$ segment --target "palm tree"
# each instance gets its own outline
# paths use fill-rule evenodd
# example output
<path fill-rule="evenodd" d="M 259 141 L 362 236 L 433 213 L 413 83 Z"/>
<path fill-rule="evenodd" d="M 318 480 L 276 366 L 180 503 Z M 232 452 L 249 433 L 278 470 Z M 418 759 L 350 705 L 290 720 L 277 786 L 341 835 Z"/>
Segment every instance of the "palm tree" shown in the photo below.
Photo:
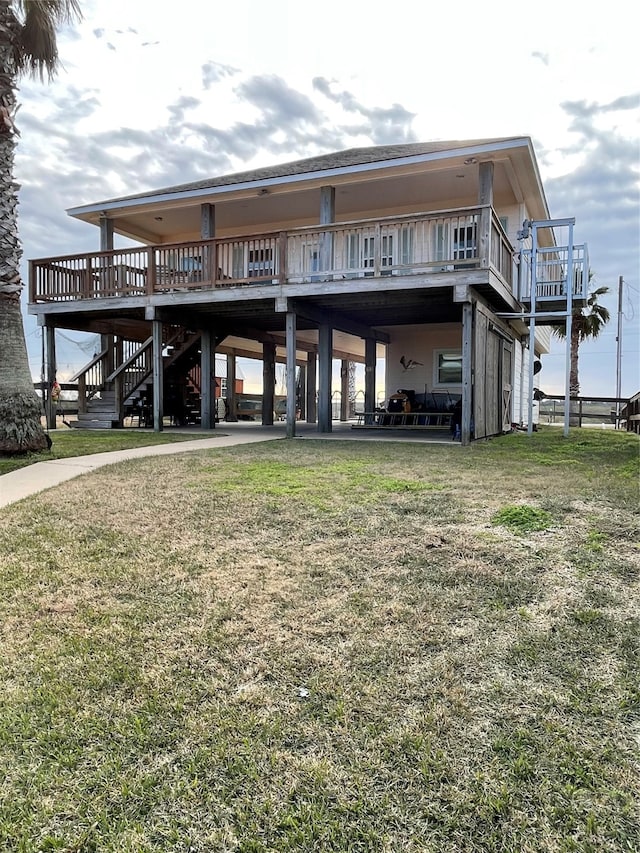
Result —
<path fill-rule="evenodd" d="M 56 41 L 57 26 L 81 17 L 77 0 L 0 0 L 0 454 L 8 455 L 45 450 L 48 442 L 41 425 L 41 403 L 34 391 L 28 360 L 20 302 L 22 287 L 19 268 L 22 251 L 17 228 L 18 186 L 14 179 L 14 159 L 18 133 L 14 121 L 17 106 L 16 93 L 18 78 L 25 73 L 44 80 L 45 74 L 50 79 L 57 71 L 59 60 Z"/>
<path fill-rule="evenodd" d="M 597 338 L 602 328 L 610 320 L 610 312 L 597 301 L 599 297 L 609 292 L 609 287 L 603 286 L 590 292 L 584 308 L 577 307 L 573 309 L 572 316 L 570 347 L 570 374 L 569 381 L 571 398 L 578 396 L 580 390 L 578 369 L 579 347 L 583 340 L 590 338 Z M 553 327 L 554 334 L 562 339 L 566 338 L 566 324 Z M 589 280 L 594 275 L 589 271 Z"/>

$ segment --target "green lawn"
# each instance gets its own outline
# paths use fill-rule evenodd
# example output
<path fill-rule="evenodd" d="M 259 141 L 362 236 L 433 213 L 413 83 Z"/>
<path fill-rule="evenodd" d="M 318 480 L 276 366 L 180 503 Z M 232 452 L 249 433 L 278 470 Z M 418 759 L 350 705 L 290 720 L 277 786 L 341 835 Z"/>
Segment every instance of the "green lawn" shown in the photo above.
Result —
<path fill-rule="evenodd" d="M 85 430 L 73 428 L 50 431 L 52 446 L 50 450 L 39 454 L 26 454 L 18 456 L 0 456 L 0 476 L 14 470 L 39 462 L 85 455 L 188 440 L 201 438 L 202 434 L 183 432 L 154 432 L 150 430 Z"/>
<path fill-rule="evenodd" d="M 11 851 L 150 851 L 378 851 L 386 853 L 551 853 L 640 851 L 638 760 L 640 756 L 640 658 L 639 441 L 632 435 L 594 430 L 573 431 L 568 439 L 552 429 L 470 446 L 302 439 L 136 460 L 104 468 L 5 509 L 0 517 L 0 849 Z"/>

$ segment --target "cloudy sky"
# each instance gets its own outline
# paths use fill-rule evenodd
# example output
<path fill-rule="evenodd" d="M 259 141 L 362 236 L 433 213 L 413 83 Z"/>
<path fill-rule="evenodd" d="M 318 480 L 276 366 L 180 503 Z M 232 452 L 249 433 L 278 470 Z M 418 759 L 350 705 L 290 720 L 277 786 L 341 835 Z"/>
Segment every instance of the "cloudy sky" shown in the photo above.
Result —
<path fill-rule="evenodd" d="M 581 393 L 611 397 L 615 392 L 619 277 L 623 276 L 622 393 L 629 396 L 640 389 L 640 191 L 640 77 L 637 64 L 637 28 L 619 24 L 628 18 L 628 0 L 517 4 L 502 1 L 445 3 L 324 0 L 322 4 L 282 0 L 172 0 L 81 0 L 84 21 L 59 33 L 62 70 L 52 85 L 22 80 L 18 121 L 21 134 L 15 172 L 20 183 L 20 227 L 25 259 L 97 250 L 98 229 L 67 217 L 65 209 L 107 198 L 362 145 L 525 135 L 532 137 L 553 218 L 576 217 L 575 240 L 588 243 L 595 284 L 612 288 L 604 301 L 613 318 L 599 339 L 580 348 Z M 86 340 L 71 331 L 58 337 L 59 373 L 67 376 L 87 361 Z M 547 393 L 564 393 L 564 346 L 558 342 L 545 360 L 540 384 Z M 42 341 L 32 318 L 24 318 L 32 373 L 39 379 Z"/>

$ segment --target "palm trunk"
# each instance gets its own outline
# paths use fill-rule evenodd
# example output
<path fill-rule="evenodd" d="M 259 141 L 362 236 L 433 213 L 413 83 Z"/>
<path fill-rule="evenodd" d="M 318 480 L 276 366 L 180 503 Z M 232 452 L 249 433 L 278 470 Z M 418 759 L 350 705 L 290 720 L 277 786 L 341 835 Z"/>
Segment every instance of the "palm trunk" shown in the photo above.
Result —
<path fill-rule="evenodd" d="M 9 3 L 0 2 L 0 418 L 0 454 L 11 455 L 28 452 L 39 452 L 49 445 L 41 423 L 42 406 L 34 390 L 28 360 L 20 301 L 22 286 L 20 271 L 21 248 L 17 228 L 17 196 L 18 186 L 13 179 L 16 133 L 13 122 L 16 106 L 16 79 L 12 48 L 16 22 Z"/>
<path fill-rule="evenodd" d="M 575 397 L 579 396 L 578 360 L 580 337 L 578 325 L 574 316 L 574 321 L 571 332 L 570 351 L 570 365 L 569 384 L 570 396 Z M 579 418 L 579 403 L 576 401 L 570 401 L 570 425 L 575 426 L 580 425 Z"/>

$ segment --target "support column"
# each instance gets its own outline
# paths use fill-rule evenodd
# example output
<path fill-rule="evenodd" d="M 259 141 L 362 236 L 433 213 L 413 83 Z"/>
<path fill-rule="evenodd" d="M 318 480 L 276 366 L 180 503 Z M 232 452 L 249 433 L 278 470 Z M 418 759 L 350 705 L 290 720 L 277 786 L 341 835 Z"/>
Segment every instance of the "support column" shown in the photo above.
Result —
<path fill-rule="evenodd" d="M 262 425 L 273 425 L 274 421 L 275 385 L 275 366 L 276 348 L 274 343 L 270 342 L 263 342 L 263 384 L 262 407 Z"/>
<path fill-rule="evenodd" d="M 478 253 L 481 268 L 488 268 L 490 264 L 491 223 L 491 207 L 493 203 L 493 182 L 494 166 L 493 162 L 482 162 L 479 166 L 479 190 L 478 201 L 482 208 L 478 225 Z"/>
<path fill-rule="evenodd" d="M 335 223 L 335 187 L 331 186 L 324 186 L 320 188 L 320 225 Z M 333 233 L 331 231 L 320 235 L 319 258 L 319 269 L 326 273 L 333 269 Z"/>
<path fill-rule="evenodd" d="M 57 403 L 52 399 L 51 392 L 53 384 L 57 377 L 56 353 L 55 340 L 55 327 L 47 325 L 45 325 L 42 330 L 45 337 L 46 365 L 46 378 L 47 388 L 43 390 L 43 399 L 46 403 L 45 414 L 48 429 L 56 429 L 56 415 Z"/>
<path fill-rule="evenodd" d="M 299 403 L 299 411 L 301 420 L 306 420 L 307 408 L 307 370 L 305 365 L 301 365 L 299 368 L 299 378 L 296 387 L 296 403 Z"/>
<path fill-rule="evenodd" d="M 107 251 L 112 251 L 114 248 L 114 231 L 113 220 L 105 216 L 100 216 L 100 251 L 104 252 Z"/>
<path fill-rule="evenodd" d="M 201 340 L 201 427 L 205 430 L 215 429 L 215 356 L 216 338 L 210 328 L 202 331 Z"/>
<path fill-rule="evenodd" d="M 201 239 L 214 241 L 216 231 L 215 210 L 215 205 L 208 203 L 201 204 Z M 208 246 L 203 246 L 201 259 L 203 280 L 208 281 L 214 281 L 216 274 L 215 249 L 215 242 Z"/>
<path fill-rule="evenodd" d="M 237 395 L 236 391 L 237 373 L 236 368 L 237 366 L 235 353 L 227 355 L 227 409 L 226 420 L 230 422 L 237 422 Z"/>
<path fill-rule="evenodd" d="M 365 338 L 365 387 L 364 412 L 373 412 L 376 407 L 376 395 L 375 391 L 376 377 L 376 340 L 373 338 Z"/>
<path fill-rule="evenodd" d="M 341 362 L 341 368 L 340 372 L 341 382 L 340 422 L 345 422 L 348 420 L 349 406 L 349 361 L 344 359 Z"/>
<path fill-rule="evenodd" d="M 106 252 L 114 250 L 114 227 L 113 220 L 105 216 L 101 216 L 99 221 L 100 233 L 100 252 Z M 101 351 L 108 350 L 108 354 L 106 360 L 103 364 L 103 378 L 111 374 L 115 368 L 113 354 L 114 336 L 111 334 L 103 334 L 101 337 Z M 98 262 L 103 269 L 100 273 L 101 276 L 105 276 L 107 281 L 111 281 L 115 272 L 112 259 L 102 258 Z"/>
<path fill-rule="evenodd" d="M 328 433 L 332 432 L 331 401 L 332 367 L 332 347 L 333 331 L 330 325 L 325 323 L 319 327 L 319 349 L 318 358 L 319 376 L 318 423 L 318 433 Z"/>
<path fill-rule="evenodd" d="M 317 419 L 317 353 L 312 351 L 307 353 L 307 370 L 306 399 L 306 409 L 307 413 L 306 418 L 307 423 L 316 423 Z"/>
<path fill-rule="evenodd" d="M 286 381 L 287 395 L 286 418 L 286 434 L 287 438 L 294 438 L 296 425 L 296 354 L 297 350 L 296 343 L 296 315 L 294 311 L 288 311 L 286 315 Z"/>
<path fill-rule="evenodd" d="M 213 239 L 215 236 L 215 205 L 208 203 L 201 204 L 201 239 Z"/>
<path fill-rule="evenodd" d="M 462 389 L 461 438 L 461 445 L 469 445 L 471 441 L 472 401 L 473 377 L 472 359 L 473 321 L 473 305 L 470 301 L 462 304 Z"/>
<path fill-rule="evenodd" d="M 161 320 L 152 320 L 152 365 L 153 387 L 153 407 L 154 431 L 159 432 L 163 431 L 163 346 L 162 335 L 163 329 Z"/>

